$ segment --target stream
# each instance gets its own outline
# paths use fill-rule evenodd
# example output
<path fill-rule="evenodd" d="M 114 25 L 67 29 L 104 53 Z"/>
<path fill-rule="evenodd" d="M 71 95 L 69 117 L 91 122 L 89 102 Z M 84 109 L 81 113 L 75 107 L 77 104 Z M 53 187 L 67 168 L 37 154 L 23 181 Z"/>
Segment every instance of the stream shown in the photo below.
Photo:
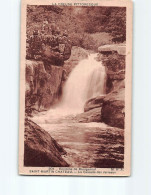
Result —
<path fill-rule="evenodd" d="M 77 123 L 74 115 L 62 116 L 55 117 L 51 116 L 49 111 L 50 118 L 46 119 L 46 113 L 40 114 L 31 119 L 44 129 L 49 132 L 52 137 L 64 148 L 68 155 L 62 156 L 71 167 L 94 168 L 123 168 L 124 156 L 124 130 L 119 129 L 114 127 L 110 127 L 103 123 Z"/>
<path fill-rule="evenodd" d="M 65 84 L 63 89 L 63 93 L 59 103 L 53 108 L 46 112 L 40 113 L 31 119 L 44 129 L 49 132 L 52 137 L 64 148 L 67 153 L 63 157 L 70 166 L 70 167 L 93 168 L 123 168 L 124 164 L 124 130 L 113 127 L 107 126 L 106 124 L 93 122 L 89 123 L 81 123 L 76 120 L 76 115 L 80 113 L 84 112 L 84 105 L 87 100 L 100 95 L 104 95 L 105 93 L 106 76 L 105 67 L 101 63 L 96 60 L 97 54 L 90 54 L 88 58 L 79 62 L 79 64 L 73 69 L 68 78 Z"/>

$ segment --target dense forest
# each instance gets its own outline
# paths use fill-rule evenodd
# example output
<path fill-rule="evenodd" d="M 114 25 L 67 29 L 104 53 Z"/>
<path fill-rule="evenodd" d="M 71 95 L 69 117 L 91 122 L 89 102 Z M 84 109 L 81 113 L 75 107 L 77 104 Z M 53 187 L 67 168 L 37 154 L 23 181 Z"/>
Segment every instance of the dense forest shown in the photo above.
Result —
<path fill-rule="evenodd" d="M 101 45 L 108 44 L 113 42 L 122 43 L 126 41 L 126 8 L 122 7 L 72 7 L 50 6 L 35 6 L 31 5 L 33 6 L 28 6 L 27 11 L 27 36 L 32 34 L 35 29 L 40 31 L 44 21 L 47 21 L 50 26 L 53 22 L 58 27 L 61 33 L 62 33 L 66 30 L 69 37 L 71 41 L 73 46 L 78 46 L 82 47 L 86 49 L 91 49 L 95 50 Z"/>

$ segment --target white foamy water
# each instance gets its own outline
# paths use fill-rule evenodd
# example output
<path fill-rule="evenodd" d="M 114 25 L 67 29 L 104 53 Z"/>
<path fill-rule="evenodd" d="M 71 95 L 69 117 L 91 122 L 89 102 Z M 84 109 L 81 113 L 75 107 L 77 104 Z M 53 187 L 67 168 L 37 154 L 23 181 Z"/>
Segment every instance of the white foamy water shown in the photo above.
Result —
<path fill-rule="evenodd" d="M 123 163 L 124 155 L 122 151 L 124 140 L 124 133 L 119 129 L 110 127 L 103 123 L 98 123 L 94 122 L 88 123 L 81 123 L 77 122 L 76 117 L 76 113 L 82 113 L 84 109 L 84 105 L 88 99 L 101 95 L 105 94 L 105 86 L 106 78 L 105 67 L 99 62 L 95 59 L 98 54 L 91 54 L 88 59 L 82 60 L 72 71 L 68 79 L 65 84 L 62 97 L 60 103 L 55 107 L 46 112 L 40 113 L 32 119 L 35 122 L 48 132 L 65 150 L 67 152 L 66 156 L 62 156 L 68 164 L 72 167 L 86 167 L 92 168 L 97 167 L 102 168 L 110 168 L 110 161 L 116 167 L 122 167 Z"/>
<path fill-rule="evenodd" d="M 55 123 L 58 120 L 66 121 L 71 120 L 71 116 L 84 112 L 84 106 L 87 100 L 88 100 L 97 96 L 105 94 L 106 76 L 105 67 L 103 66 L 101 62 L 96 60 L 97 56 L 97 54 L 90 54 L 88 58 L 81 61 L 79 63 L 72 71 L 69 76 L 64 86 L 63 91 L 62 97 L 57 105 L 49 110 L 49 111 L 42 113 L 39 115 L 34 117 L 34 120 L 39 123 L 49 123 L 50 121 Z M 69 118 L 65 117 L 69 116 Z"/>
<path fill-rule="evenodd" d="M 105 68 L 99 60 L 99 62 L 96 60 L 97 54 L 90 54 L 88 58 L 79 62 L 79 64 L 74 68 L 70 74 L 68 79 L 65 84 L 63 91 L 62 97 L 59 106 L 58 104 L 58 109 L 63 110 L 63 112 L 69 113 L 71 114 L 76 113 L 80 113 L 84 111 L 84 105 L 88 99 L 90 99 L 100 95 L 103 95 L 105 93 L 105 89 L 106 75 Z"/>

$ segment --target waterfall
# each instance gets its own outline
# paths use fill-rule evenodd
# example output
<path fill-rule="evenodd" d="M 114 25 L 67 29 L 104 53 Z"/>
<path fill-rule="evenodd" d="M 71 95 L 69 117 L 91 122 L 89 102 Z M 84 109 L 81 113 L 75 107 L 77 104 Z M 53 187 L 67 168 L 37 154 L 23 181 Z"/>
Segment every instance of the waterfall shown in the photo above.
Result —
<path fill-rule="evenodd" d="M 58 106 L 63 112 L 70 113 L 78 113 L 83 112 L 84 108 L 84 104 L 85 104 L 87 100 L 103 94 L 105 93 L 105 85 L 106 75 L 105 68 L 102 64 L 101 62 L 96 60 L 97 54 L 90 54 L 88 58 L 81 61 L 79 63 L 72 71 L 69 76 L 64 86 L 63 91 L 62 97 Z"/>

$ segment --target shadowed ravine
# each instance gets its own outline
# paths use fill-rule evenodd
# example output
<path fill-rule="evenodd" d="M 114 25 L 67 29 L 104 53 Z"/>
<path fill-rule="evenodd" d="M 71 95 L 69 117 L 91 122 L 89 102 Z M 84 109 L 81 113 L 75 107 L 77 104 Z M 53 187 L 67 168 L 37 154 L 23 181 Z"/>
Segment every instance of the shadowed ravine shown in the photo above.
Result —
<path fill-rule="evenodd" d="M 124 156 L 124 130 L 114 127 L 107 126 L 106 124 L 93 122 L 89 123 L 79 123 L 77 119 L 76 114 L 82 113 L 84 110 L 84 105 L 87 100 L 95 97 L 104 94 L 105 90 L 105 85 L 106 75 L 104 66 L 100 62 L 96 61 L 96 54 L 91 54 L 88 59 L 81 61 L 72 71 L 65 85 L 63 90 L 63 94 L 58 105 L 53 109 L 48 110 L 50 111 L 40 113 L 32 119 L 35 122 L 44 129 L 49 132 L 52 137 L 67 151 L 67 155 L 63 157 L 68 164 L 72 167 L 84 167 L 90 168 L 94 167 L 101 168 L 123 168 Z"/>

